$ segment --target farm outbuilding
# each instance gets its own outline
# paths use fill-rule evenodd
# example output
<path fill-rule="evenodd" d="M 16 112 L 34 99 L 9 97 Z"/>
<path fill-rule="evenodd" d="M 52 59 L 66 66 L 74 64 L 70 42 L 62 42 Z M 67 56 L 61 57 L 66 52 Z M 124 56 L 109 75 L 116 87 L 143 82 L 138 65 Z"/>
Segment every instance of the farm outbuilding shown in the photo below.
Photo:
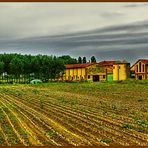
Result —
<path fill-rule="evenodd" d="M 125 80 L 129 78 L 130 78 L 130 63 L 124 62 L 116 62 L 113 66 L 113 79 L 114 81 L 121 80 Z"/>
<path fill-rule="evenodd" d="M 64 78 L 64 80 L 75 81 L 83 80 L 94 81 L 108 81 L 119 80 L 123 80 L 127 79 L 130 75 L 130 68 L 129 63 L 121 62 L 120 63 L 115 61 L 102 61 L 98 63 L 92 63 L 74 64 L 67 64 L 66 67 Z M 124 76 L 121 76 L 122 75 Z"/>
<path fill-rule="evenodd" d="M 135 77 L 135 79 L 143 80 L 148 79 L 148 59 L 140 59 L 131 67 L 130 71 L 131 70 L 132 75 L 136 76 Z"/>
<path fill-rule="evenodd" d="M 95 81 L 112 81 L 113 75 L 113 63 L 114 65 L 115 61 L 101 61 L 101 62 L 94 64 L 88 67 L 87 68 L 87 75 L 90 76 L 90 80 Z"/>
<path fill-rule="evenodd" d="M 66 65 L 65 76 L 64 75 L 66 81 L 67 80 L 76 80 L 89 79 L 87 75 L 87 67 L 91 66 L 92 65 L 94 64 L 92 63 L 86 63 L 84 64 L 68 64 Z"/>
<path fill-rule="evenodd" d="M 104 81 L 108 79 L 111 80 L 113 68 L 113 65 L 114 61 L 103 61 L 99 63 L 92 63 L 76 64 L 67 64 L 66 67 L 65 76 L 65 80 L 75 81 L 76 80 L 81 80 L 98 81 Z"/>

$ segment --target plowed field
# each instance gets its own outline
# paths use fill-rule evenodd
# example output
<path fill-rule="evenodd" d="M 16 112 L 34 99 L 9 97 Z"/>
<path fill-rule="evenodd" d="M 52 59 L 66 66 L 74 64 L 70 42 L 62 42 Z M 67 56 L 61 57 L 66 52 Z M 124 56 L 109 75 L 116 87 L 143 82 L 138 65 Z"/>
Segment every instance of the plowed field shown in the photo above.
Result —
<path fill-rule="evenodd" d="M 13 146 L 17 145 L 19 146 L 23 145 L 28 146 L 65 146 L 69 145 L 78 146 L 110 146 L 115 145 L 134 146 L 138 145 L 143 146 L 148 146 L 148 85 L 140 84 L 96 83 L 50 83 L 52 84 L 30 85 L 1 85 L 0 88 L 0 146 Z"/>

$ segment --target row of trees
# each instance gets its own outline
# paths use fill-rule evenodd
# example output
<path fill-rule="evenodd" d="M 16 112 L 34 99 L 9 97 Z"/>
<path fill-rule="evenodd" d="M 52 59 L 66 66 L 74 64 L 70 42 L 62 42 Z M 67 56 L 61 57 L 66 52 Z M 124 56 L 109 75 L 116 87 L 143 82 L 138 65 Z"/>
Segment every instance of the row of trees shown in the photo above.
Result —
<path fill-rule="evenodd" d="M 83 58 L 79 56 L 78 59 L 71 58 L 69 55 L 65 55 L 60 57 L 59 58 L 63 60 L 65 64 L 71 64 L 84 63 L 95 63 L 96 61 L 96 60 L 95 56 L 92 56 L 88 62 L 86 57 L 83 57 Z"/>
<path fill-rule="evenodd" d="M 91 63 L 89 62 L 94 63 L 96 62 L 96 59 L 94 55 L 93 57 L 92 55 L 91 60 L 87 61 L 86 57 L 82 57 L 84 58 L 80 57 L 78 59 L 78 63 L 87 63 L 87 62 Z"/>

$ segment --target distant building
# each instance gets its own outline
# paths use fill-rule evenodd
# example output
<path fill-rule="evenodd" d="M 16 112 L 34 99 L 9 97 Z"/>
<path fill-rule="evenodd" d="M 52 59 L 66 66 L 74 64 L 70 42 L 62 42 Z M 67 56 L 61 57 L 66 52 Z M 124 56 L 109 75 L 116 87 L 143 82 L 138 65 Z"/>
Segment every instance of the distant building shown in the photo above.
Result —
<path fill-rule="evenodd" d="M 96 63 L 88 67 L 87 68 L 87 74 L 89 79 L 93 81 L 112 81 L 113 79 L 113 64 L 116 62 L 114 61 L 100 61 L 102 62 Z"/>
<path fill-rule="evenodd" d="M 130 63 L 125 62 L 127 61 L 120 62 L 121 61 L 117 62 L 113 65 L 113 79 L 114 81 L 121 80 L 125 80 L 129 78 L 130 78 Z"/>
<path fill-rule="evenodd" d="M 82 80 L 95 81 L 106 81 L 121 80 L 125 80 L 130 77 L 130 64 L 125 62 L 107 61 L 102 61 L 98 63 L 94 63 L 76 64 L 67 64 L 66 67 L 65 73 L 63 79 L 63 80 L 76 81 Z"/>
<path fill-rule="evenodd" d="M 87 67 L 91 66 L 92 65 L 94 64 L 92 63 L 86 63 L 82 64 L 68 64 L 66 65 L 65 76 L 65 80 L 71 80 L 69 81 L 73 80 L 71 81 L 75 80 L 79 80 L 86 79 L 87 81 L 88 77 L 87 72 Z"/>
<path fill-rule="evenodd" d="M 135 75 L 135 79 L 144 80 L 144 79 L 148 79 L 148 59 L 140 59 L 130 68 L 132 69 L 130 69 L 132 74 Z"/>

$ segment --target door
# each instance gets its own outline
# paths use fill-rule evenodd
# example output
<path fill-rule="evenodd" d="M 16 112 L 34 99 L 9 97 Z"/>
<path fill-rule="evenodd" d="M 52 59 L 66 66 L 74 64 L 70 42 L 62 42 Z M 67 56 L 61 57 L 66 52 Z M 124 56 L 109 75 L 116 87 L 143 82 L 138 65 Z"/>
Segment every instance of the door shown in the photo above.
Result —
<path fill-rule="evenodd" d="M 107 81 L 113 81 L 113 74 L 108 74 L 107 77 Z"/>
<path fill-rule="evenodd" d="M 99 75 L 93 75 L 93 79 L 94 83 L 95 81 L 99 81 Z"/>
<path fill-rule="evenodd" d="M 138 76 L 138 79 L 141 80 L 142 80 L 142 76 Z"/>

